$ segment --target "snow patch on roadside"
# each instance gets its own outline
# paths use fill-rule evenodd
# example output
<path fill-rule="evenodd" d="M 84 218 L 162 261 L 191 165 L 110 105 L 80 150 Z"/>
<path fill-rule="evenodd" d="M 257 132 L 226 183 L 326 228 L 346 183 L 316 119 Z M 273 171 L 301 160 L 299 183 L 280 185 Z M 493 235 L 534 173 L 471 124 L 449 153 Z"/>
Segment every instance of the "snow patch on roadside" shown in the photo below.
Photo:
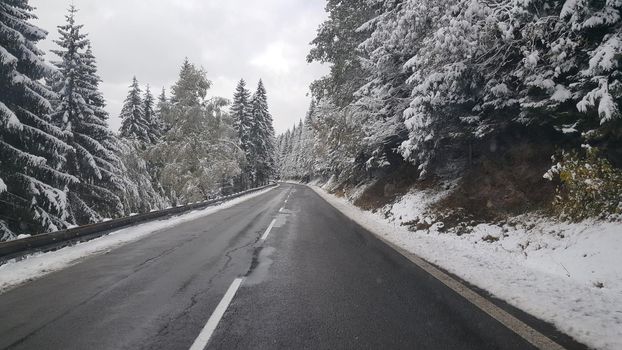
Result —
<path fill-rule="evenodd" d="M 419 190 L 417 191 L 409 192 L 394 203 L 389 205 L 385 208 L 385 212 L 388 213 L 391 221 L 399 223 L 405 223 L 412 222 L 417 220 L 430 223 L 432 221 L 427 212 L 429 205 L 437 202 L 452 192 L 449 190 L 439 192 L 431 190 Z"/>
<path fill-rule="evenodd" d="M 121 229 L 98 238 L 54 251 L 29 255 L 18 261 L 14 259 L 0 266 L 0 294 L 19 285 L 74 264 L 89 256 L 104 253 L 123 245 L 140 239 L 158 231 L 170 228 L 180 224 L 198 219 L 203 217 L 234 206 L 252 198 L 265 194 L 276 187 L 272 187 L 264 190 L 248 194 L 217 205 L 183 214 L 168 219 L 149 222 Z"/>
<path fill-rule="evenodd" d="M 376 213 L 361 210 L 346 200 L 329 194 L 317 187 L 311 187 L 332 205 L 367 229 L 402 248 L 435 264 L 525 311 L 555 325 L 561 331 L 592 347 L 600 349 L 622 349 L 622 224 L 596 221 L 587 221 L 580 223 L 564 223 L 533 215 L 525 215 L 514 218 L 501 225 L 489 224 L 479 224 L 469 228 L 469 233 L 458 236 L 454 233 L 442 232 L 442 225 L 434 224 L 427 230 L 411 231 L 401 224 L 414 220 L 427 221 L 427 206 L 444 193 L 412 192 Z"/>

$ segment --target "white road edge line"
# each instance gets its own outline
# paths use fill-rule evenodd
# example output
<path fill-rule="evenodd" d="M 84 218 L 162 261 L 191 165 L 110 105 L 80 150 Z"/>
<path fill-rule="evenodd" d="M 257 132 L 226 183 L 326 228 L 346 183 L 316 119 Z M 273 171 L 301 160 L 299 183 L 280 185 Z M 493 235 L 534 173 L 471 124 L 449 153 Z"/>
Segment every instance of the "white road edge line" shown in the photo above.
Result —
<path fill-rule="evenodd" d="M 232 283 L 219 303 L 196 339 L 190 348 L 190 350 L 203 350 L 207 345 L 212 335 L 232 300 L 243 281 L 243 278 L 236 278 Z"/>
<path fill-rule="evenodd" d="M 383 239 L 382 240 L 387 244 L 392 247 L 404 256 L 440 281 L 448 287 L 463 297 L 493 318 L 537 348 L 544 350 L 566 350 L 562 346 L 512 315 L 460 282 L 421 258 Z"/>
<path fill-rule="evenodd" d="M 264 233 L 261 237 L 261 240 L 264 241 L 266 240 L 269 234 L 275 223 L 276 219 L 273 219 L 268 227 Z"/>
<path fill-rule="evenodd" d="M 416 265 L 428 273 L 493 318 L 537 348 L 543 350 L 565 350 L 565 348 L 546 336 L 504 310 L 438 268 L 415 254 L 408 251 L 387 239 L 370 227 L 352 218 L 356 222 L 362 227 L 373 234 L 384 243 L 395 250 Z M 330 201 L 327 193 L 320 189 L 313 186 L 308 186 L 330 205 L 347 217 L 349 217 L 347 213 L 339 208 Z"/>

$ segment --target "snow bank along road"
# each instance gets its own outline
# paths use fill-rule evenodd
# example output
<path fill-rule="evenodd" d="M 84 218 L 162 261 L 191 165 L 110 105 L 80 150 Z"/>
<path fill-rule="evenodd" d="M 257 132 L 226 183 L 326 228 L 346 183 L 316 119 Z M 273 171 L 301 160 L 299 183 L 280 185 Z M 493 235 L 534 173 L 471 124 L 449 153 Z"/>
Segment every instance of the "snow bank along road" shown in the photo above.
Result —
<path fill-rule="evenodd" d="M 0 348 L 31 349 L 311 349 L 532 349 L 538 347 L 547 349 L 584 347 L 529 316 L 503 305 L 513 316 L 514 321 L 498 320 L 463 296 L 459 286 L 452 288 L 380 241 L 332 207 L 312 190 L 302 185 L 282 184 L 275 189 L 209 215 L 161 230 L 101 254 L 88 257 L 78 263 L 0 294 Z"/>

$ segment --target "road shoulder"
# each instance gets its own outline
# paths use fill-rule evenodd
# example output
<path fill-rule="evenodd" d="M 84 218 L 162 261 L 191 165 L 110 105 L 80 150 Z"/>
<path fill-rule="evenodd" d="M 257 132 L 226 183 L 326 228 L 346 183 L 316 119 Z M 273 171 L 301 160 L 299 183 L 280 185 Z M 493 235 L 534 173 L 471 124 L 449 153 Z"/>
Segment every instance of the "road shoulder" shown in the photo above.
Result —
<path fill-rule="evenodd" d="M 554 320 L 548 320 L 544 321 L 532 315 L 541 316 L 534 312 L 524 311 L 519 308 L 493 296 L 493 294 L 462 278 L 460 268 L 456 268 L 452 263 L 471 264 L 477 264 L 477 261 L 469 261 L 469 252 L 459 251 L 453 251 L 454 247 L 443 241 L 436 241 L 431 237 L 424 237 L 415 244 L 406 244 L 398 238 L 405 235 L 415 237 L 419 234 L 383 222 L 371 212 L 364 211 L 342 198 L 337 197 L 316 186 L 309 186 L 322 198 L 343 214 L 367 230 L 380 240 L 403 256 L 429 273 L 434 277 L 531 343 L 542 349 L 556 349 L 560 348 L 577 349 L 583 349 L 587 347 L 577 342 L 571 337 L 561 332 L 552 324 Z M 489 271 L 487 266 L 477 266 L 475 270 L 491 278 L 506 271 Z M 462 259 L 450 259 L 450 264 L 444 264 L 443 258 L 447 255 L 458 255 Z M 609 348 L 610 344 L 604 347 Z"/>

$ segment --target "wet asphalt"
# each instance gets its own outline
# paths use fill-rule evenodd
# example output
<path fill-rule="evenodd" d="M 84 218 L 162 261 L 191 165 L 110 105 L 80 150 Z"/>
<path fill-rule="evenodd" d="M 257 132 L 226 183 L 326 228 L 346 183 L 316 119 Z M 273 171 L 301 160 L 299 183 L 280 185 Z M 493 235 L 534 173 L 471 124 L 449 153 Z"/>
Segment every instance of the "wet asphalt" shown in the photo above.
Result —
<path fill-rule="evenodd" d="M 245 278 L 207 345 L 207 349 L 533 349 L 530 344 L 396 252 L 332 207 L 305 185 L 282 184 L 271 191 L 205 217 L 158 232 L 100 255 L 89 257 L 75 265 L 25 284 L 0 295 L 0 348 L 15 349 L 189 349 L 233 280 L 238 277 Z M 514 314 L 569 348 L 582 347 L 521 312 Z M 265 241 L 260 239 L 273 219 L 274 223 Z"/>

